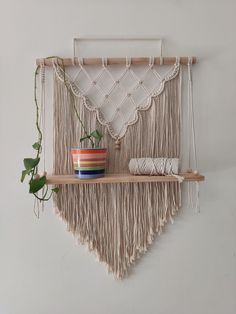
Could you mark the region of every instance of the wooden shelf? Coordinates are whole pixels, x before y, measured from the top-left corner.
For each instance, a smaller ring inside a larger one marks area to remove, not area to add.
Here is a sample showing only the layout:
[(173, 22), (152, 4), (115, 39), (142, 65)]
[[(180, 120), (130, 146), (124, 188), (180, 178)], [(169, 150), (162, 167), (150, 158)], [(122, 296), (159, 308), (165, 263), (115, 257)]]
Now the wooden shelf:
[[(119, 183), (143, 182), (174, 182), (178, 181), (176, 177), (170, 176), (152, 176), (142, 175), (120, 174), (108, 174), (104, 177), (95, 179), (80, 179), (72, 175), (53, 175), (47, 177), (47, 184), (52, 185), (76, 184), (98, 184)], [(192, 173), (180, 173), (179, 175), (184, 177), (184, 181), (204, 181), (205, 177), (200, 174), (196, 175)]]

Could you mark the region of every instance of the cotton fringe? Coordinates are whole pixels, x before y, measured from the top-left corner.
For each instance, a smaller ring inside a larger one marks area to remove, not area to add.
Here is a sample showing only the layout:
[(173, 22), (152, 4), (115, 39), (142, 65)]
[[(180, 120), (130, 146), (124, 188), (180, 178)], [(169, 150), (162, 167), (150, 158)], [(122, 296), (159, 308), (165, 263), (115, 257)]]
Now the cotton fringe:
[[(157, 183), (134, 183), (65, 185), (60, 187), (60, 191), (54, 198), (58, 213), (67, 224), (68, 229), (78, 238), (81, 243), (87, 243), (90, 250), (96, 253), (100, 261), (106, 263), (109, 271), (114, 273), (117, 279), (124, 277), (130, 265), (144, 253), (155, 238), (155, 234), (160, 234), (167, 220), (173, 222), (173, 217), (181, 205), (181, 191), (179, 182), (159, 182)], [(152, 103), (149, 109), (139, 113), (139, 118), (136, 124), (129, 127), (126, 134), (122, 139), (120, 150), (114, 150), (114, 142), (105, 127), (100, 125), (96, 118), (96, 113), (88, 110), (84, 105), (82, 99), (71, 95), (63, 83), (55, 75), (54, 80), (54, 174), (73, 174), (73, 166), (70, 151), (72, 147), (85, 147), (88, 143), (80, 144), (79, 140), (84, 134), (74, 112), (73, 101), (88, 131), (97, 129), (105, 135), (101, 145), (109, 150), (108, 162), (106, 172), (111, 173), (128, 173), (128, 163), (131, 158), (160, 157), (179, 158), (180, 152), (180, 118), (181, 74), (166, 83), (164, 90), (159, 96), (151, 99)]]
[(99, 261), (107, 264), (109, 272), (113, 272), (117, 279), (123, 278), (129, 267), (145, 252), (154, 239), (156, 233), (161, 234), (163, 228), (167, 221), (173, 222), (173, 217), (181, 204), (180, 193), (180, 185), (177, 183), (151, 183), (97, 184), (87, 184), (78, 186), (74, 185), (70, 186), (66, 185), (62, 187), (56, 201), (58, 212), (61, 217), (67, 224), (68, 230), (74, 234), (82, 244), (87, 244), (89, 249), (97, 254)]

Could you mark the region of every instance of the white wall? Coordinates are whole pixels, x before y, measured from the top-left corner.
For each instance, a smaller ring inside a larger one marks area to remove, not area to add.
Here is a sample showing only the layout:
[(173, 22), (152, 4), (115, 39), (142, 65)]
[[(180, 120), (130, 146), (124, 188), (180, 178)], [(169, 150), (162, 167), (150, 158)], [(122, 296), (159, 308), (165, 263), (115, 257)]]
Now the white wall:
[[(171, 314), (232, 314), (236, 313), (236, 153), (235, 139), (236, 111), (236, 74), (235, 1), (185, 0), (114, 1), (102, 0), (46, 0), (37, 1), (23, 0), (0, 0), (0, 158), (1, 162), (0, 215), (0, 314), (93, 314), (98, 313), (111, 314), (150, 313)], [(197, 55), (201, 61), (194, 67), (195, 87), (196, 123), (200, 168), (207, 178), (201, 189), (201, 212), (199, 216), (184, 206), (176, 220), (153, 246), (149, 253), (133, 269), (131, 276), (122, 281), (115, 281), (85, 248), (77, 245), (60, 220), (54, 214), (49, 203), (38, 221), (32, 211), (32, 199), (27, 193), (27, 186), (19, 184), (19, 175), (22, 168), (22, 159), (32, 154), (31, 145), (35, 138), (32, 74), (35, 66), (35, 58), (52, 55), (71, 56), (71, 38), (78, 34), (82, 36), (160, 36), (166, 38), (166, 55)]]

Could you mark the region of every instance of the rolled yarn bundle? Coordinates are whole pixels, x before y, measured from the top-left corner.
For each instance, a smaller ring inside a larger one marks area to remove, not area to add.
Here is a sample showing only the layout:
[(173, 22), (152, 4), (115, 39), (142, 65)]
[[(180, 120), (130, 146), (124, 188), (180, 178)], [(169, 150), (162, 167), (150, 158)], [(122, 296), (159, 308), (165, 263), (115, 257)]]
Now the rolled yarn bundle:
[(164, 158), (134, 158), (130, 160), (129, 165), (129, 170), (131, 174), (136, 175), (178, 175), (179, 169), (179, 158), (166, 158), (162, 157)]

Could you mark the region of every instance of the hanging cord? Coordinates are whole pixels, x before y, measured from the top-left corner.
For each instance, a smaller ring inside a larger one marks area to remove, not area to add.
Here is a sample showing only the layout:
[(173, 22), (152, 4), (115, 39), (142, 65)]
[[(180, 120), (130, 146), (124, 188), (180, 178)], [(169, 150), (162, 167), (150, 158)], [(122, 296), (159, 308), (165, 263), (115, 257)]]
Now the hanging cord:
[[(194, 121), (193, 98), (193, 92), (192, 69), (192, 57), (188, 57), (188, 138), (187, 142), (188, 154), (188, 172), (193, 172), (196, 176), (198, 173), (197, 157), (196, 148), (196, 143), (195, 128)], [(196, 213), (200, 211), (199, 200), (199, 183), (197, 182), (188, 182), (188, 200), (189, 204), (191, 207), (196, 209)], [(192, 170), (192, 165), (194, 168), (194, 170)]]

